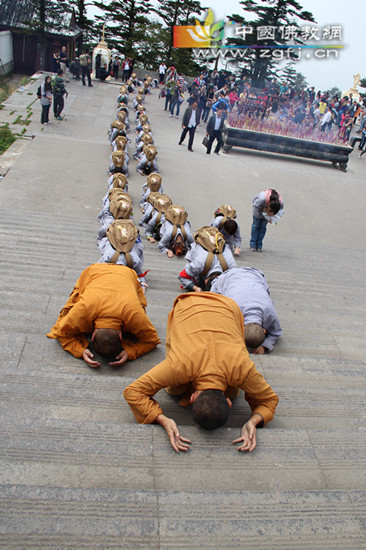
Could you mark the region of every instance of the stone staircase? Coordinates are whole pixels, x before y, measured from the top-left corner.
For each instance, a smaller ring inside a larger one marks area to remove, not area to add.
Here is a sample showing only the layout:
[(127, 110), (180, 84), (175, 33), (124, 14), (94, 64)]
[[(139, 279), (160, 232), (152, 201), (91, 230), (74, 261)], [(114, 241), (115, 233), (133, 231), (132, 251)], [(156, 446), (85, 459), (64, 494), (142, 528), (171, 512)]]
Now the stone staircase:
[[(163, 341), (159, 348), (118, 370), (104, 364), (100, 370), (89, 369), (83, 362), (64, 352), (56, 341), (45, 338), (83, 268), (98, 260), (96, 215), (100, 206), (94, 198), (105, 194), (105, 165), (90, 166), (88, 176), (90, 209), (82, 209), (76, 204), (60, 209), (49, 199), (39, 207), (30, 198), (40, 182), (30, 177), (28, 189), (21, 187), (28, 163), (45, 147), (45, 135), (39, 149), (35, 139), (3, 181), (0, 198), (25, 197), (16, 211), (1, 199), (0, 221), (1, 331), (0, 382), (1, 386), (0, 491), (0, 549), (78, 549), (213, 550), (217, 549), (274, 550), (366, 550), (366, 467), (365, 352), (364, 247), (348, 248), (339, 236), (332, 244), (292, 239), (290, 226), (285, 234), (267, 235), (264, 254), (251, 253), (244, 248), (237, 264), (258, 266), (266, 274), (284, 332), (272, 354), (254, 357), (257, 367), (281, 398), (274, 420), (258, 434), (258, 446), (252, 454), (238, 453), (232, 445), (250, 411), (241, 395), (234, 404), (227, 426), (209, 433), (194, 425), (190, 413), (162, 390), (156, 397), (167, 415), (175, 418), (183, 435), (193, 440), (190, 452), (175, 454), (161, 426), (138, 426), (122, 394), (126, 385), (163, 359), (167, 316), (179, 288), (176, 276), (184, 264), (184, 258), (167, 259), (150, 243), (145, 244), (145, 266), (148, 270), (147, 312)], [(218, 190), (213, 191), (204, 207), (200, 199), (193, 205), (193, 189), (183, 189), (175, 174), (187, 167), (187, 151), (176, 153), (174, 144), (168, 149), (161, 148), (161, 166), (167, 194), (172, 191), (177, 203), (192, 204), (192, 228), (205, 224), (217, 201)], [(147, 98), (158, 138), (164, 144), (173, 121), (162, 117), (156, 96)], [(97, 85), (90, 100), (97, 110), (99, 94), (107, 102), (118, 92), (116, 87)], [(71, 120), (77, 113), (70, 109), (71, 150), (89, 133)], [(219, 178), (236, 157), (211, 158)], [(106, 127), (109, 114), (105, 108), (93, 120), (91, 107), (83, 116), (102, 129), (101, 116)], [(132, 173), (130, 191), (136, 203), (139, 198), (142, 178)], [(73, 182), (57, 174), (50, 187), (64, 185), (64, 194), (71, 193)], [(40, 155), (37, 178), (49, 179)], [(97, 133), (100, 158), (106, 158), (108, 150)], [(233, 196), (239, 191), (228, 184), (226, 193)], [(323, 166), (301, 165), (323, 173)], [(82, 91), (74, 87), (75, 106)]]

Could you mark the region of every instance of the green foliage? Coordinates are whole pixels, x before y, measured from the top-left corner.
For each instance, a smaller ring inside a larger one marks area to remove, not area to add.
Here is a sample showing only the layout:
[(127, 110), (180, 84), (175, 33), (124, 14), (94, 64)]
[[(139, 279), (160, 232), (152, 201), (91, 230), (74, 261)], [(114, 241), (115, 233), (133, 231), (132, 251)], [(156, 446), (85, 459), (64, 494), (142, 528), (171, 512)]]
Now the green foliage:
[(366, 88), (366, 78), (362, 78), (360, 81), (359, 86), (363, 88)]
[(27, 25), (29, 33), (37, 32), (40, 36), (44, 35), (46, 29), (51, 27), (53, 31), (60, 31), (64, 27), (62, 25), (65, 12), (70, 12), (69, 3), (64, 0), (29, 0), (30, 8), (33, 7), (33, 11), (29, 9), (28, 13), (24, 15), (24, 21)]
[(173, 25), (186, 25), (195, 24), (195, 20), (205, 10), (197, 0), (159, 0), (155, 7), (150, 4), (150, 0), (116, 0), (107, 5), (102, 1), (97, 0), (93, 4), (103, 11), (103, 16), (96, 16), (97, 23), (95, 27), (101, 36), (103, 23), (106, 22), (105, 38), (109, 46), (115, 48), (128, 57), (132, 57), (146, 69), (156, 69), (160, 62), (164, 61), (168, 64), (174, 64), (178, 71), (185, 74), (196, 74), (200, 67), (192, 58), (191, 49), (173, 49)]
[(95, 1), (94, 5), (104, 12), (103, 17), (96, 15), (96, 20), (100, 22), (98, 27), (101, 31), (102, 24), (106, 20), (105, 37), (109, 45), (123, 52), (126, 56), (131, 57), (137, 60), (141, 60), (141, 54), (139, 50), (139, 43), (145, 39), (144, 32), (149, 21), (148, 17), (151, 7), (149, 0), (116, 0), (108, 5), (103, 2)]
[(286, 66), (281, 72), (281, 77), (290, 87), (295, 89), (297, 93), (301, 91), (308, 87), (308, 83), (306, 79), (302, 73), (296, 71), (294, 62), (289, 62)]
[(328, 93), (331, 98), (335, 96), (336, 94), (339, 97), (341, 97), (342, 93), (340, 89), (338, 87), (334, 86), (326, 91), (328, 92)]
[(5, 126), (0, 127), (0, 155), (4, 153), (12, 144), (16, 139), (16, 138), (11, 131), (7, 125), (3, 125)]
[(295, 80), (294, 81), (293, 85), (295, 89), (297, 92), (305, 90), (309, 85), (307, 81), (305, 76), (298, 72), (296, 72)]
[(27, 77), (24, 77), (20, 80), (19, 85), (20, 86), (24, 86), (28, 84), (29, 83), (31, 79)]
[(11, 88), (7, 82), (4, 77), (0, 77), (0, 103), (1, 103), (7, 99), (11, 94), (12, 93), (12, 89)]
[(149, 24), (144, 24), (142, 27), (144, 38), (139, 42), (138, 47), (139, 56), (144, 69), (155, 70), (160, 63), (166, 59), (167, 53), (167, 44), (169, 40), (169, 34), (168, 30), (161, 27), (160, 23), (156, 22)]
[[(303, 9), (300, 3), (295, 0), (244, 0), (240, 2), (246, 14), (245, 16), (234, 14), (228, 18), (239, 25), (253, 28), (253, 33), (246, 35), (245, 39), (241, 38), (233, 37), (228, 38), (228, 44), (234, 46), (253, 46), (257, 45), (257, 28), (260, 26), (285, 27), (290, 25), (294, 27), (299, 28), (298, 20), (309, 22), (316, 22), (313, 16), (310, 12)], [(271, 74), (278, 61), (268, 58), (261, 58), (261, 51), (257, 48), (249, 48), (245, 59), (249, 68), (250, 79), (253, 86), (260, 88), (264, 87), (265, 81)], [(277, 33), (274, 39), (269, 39), (261, 40), (264, 49), (267, 46), (286, 45), (289, 41), (283, 38)], [(247, 14), (253, 14), (255, 19), (247, 19)], [(303, 42), (297, 38), (294, 42), (300, 44)]]
[[(205, 9), (198, 0), (158, 0), (158, 5), (155, 11), (163, 23), (164, 27), (168, 32), (166, 40), (166, 60), (168, 64), (172, 63), (179, 66), (188, 61), (190, 66), (192, 57), (191, 50), (179, 49), (173, 49), (173, 30), (175, 25), (193, 25)], [(199, 66), (194, 62), (197, 67)]]
[(28, 126), (31, 122), (30, 118), (32, 114), (32, 112), (30, 112), (24, 120), (20, 114), (12, 124), (18, 124), (26, 126)]

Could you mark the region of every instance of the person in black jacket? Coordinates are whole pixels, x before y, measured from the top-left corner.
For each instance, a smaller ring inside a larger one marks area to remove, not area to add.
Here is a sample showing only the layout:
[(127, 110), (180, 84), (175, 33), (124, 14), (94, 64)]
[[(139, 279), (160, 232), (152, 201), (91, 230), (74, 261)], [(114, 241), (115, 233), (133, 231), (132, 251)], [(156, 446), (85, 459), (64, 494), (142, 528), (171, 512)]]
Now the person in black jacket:
[(180, 145), (182, 144), (185, 138), (187, 133), (189, 132), (189, 136), (188, 149), (189, 151), (193, 152), (192, 148), (195, 132), (197, 126), (198, 120), (198, 102), (195, 100), (186, 110), (183, 116), (182, 123), (182, 129), (183, 127), (182, 133), (180, 137), (179, 144)]
[(68, 96), (68, 93), (65, 88), (64, 81), (62, 77), (63, 72), (61, 68), (57, 70), (57, 75), (53, 82), (53, 90), (54, 102), (53, 106), (54, 112), (54, 117), (60, 120), (64, 118), (60, 115), (64, 107), (64, 101), (63, 97), (64, 95)]
[(219, 154), (220, 149), (223, 142), (222, 135), (222, 131), (224, 122), (223, 111), (221, 108), (217, 108), (216, 113), (210, 117), (209, 121), (206, 128), (206, 132), (209, 139), (208, 141), (206, 154), (210, 154), (213, 142), (216, 138), (217, 144), (215, 148), (214, 153)]

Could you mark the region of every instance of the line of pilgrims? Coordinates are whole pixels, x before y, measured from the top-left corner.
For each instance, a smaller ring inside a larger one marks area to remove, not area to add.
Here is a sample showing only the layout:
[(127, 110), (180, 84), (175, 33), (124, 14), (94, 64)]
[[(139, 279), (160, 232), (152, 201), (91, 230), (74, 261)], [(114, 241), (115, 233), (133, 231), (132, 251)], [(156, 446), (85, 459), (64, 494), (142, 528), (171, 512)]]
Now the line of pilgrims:
[(103, 205), (98, 217), (101, 224), (97, 240), (101, 255), (99, 263), (114, 263), (127, 266), (135, 271), (144, 290), (147, 286), (144, 265), (143, 243), (133, 219), (133, 208), (132, 199), (128, 192), (130, 131), (133, 123), (136, 135), (134, 157), (137, 162), (137, 170), (145, 179), (142, 189), (140, 204), (142, 215), (138, 226), (144, 227), (147, 241), (158, 244), (160, 251), (169, 257), (178, 256), (185, 256), (186, 264), (178, 277), (183, 291), (198, 291), (208, 289), (210, 285), (210, 276), (237, 266), (233, 255), (240, 255), (241, 240), (240, 229), (236, 219), (236, 211), (232, 205), (225, 204), (216, 209), (212, 220), (193, 234), (186, 209), (180, 205), (174, 204), (170, 197), (164, 193), (162, 178), (156, 158), (158, 153), (155, 145), (152, 131), (145, 105), (145, 98), (157, 84), (150, 77), (146, 77), (143, 82), (138, 80), (134, 72), (125, 85), (121, 86), (117, 101), (116, 119), (112, 121), (108, 137), (112, 150), (109, 167), (108, 190), (103, 199)]

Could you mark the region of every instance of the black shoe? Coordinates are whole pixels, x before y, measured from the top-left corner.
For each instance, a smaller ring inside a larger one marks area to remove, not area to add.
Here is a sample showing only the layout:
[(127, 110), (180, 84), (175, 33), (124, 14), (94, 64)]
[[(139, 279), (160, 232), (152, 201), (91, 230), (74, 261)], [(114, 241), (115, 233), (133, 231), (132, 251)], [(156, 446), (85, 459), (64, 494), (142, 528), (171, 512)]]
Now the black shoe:
[(192, 148), (188, 148), (188, 151), (193, 152), (193, 149)]
[(182, 141), (180, 141), (179, 140), (178, 145), (182, 145)]
[(84, 82), (81, 84), (84, 86), (86, 86), (86, 83)]
[(88, 87), (93, 87), (93, 85), (91, 84), (89, 84)]

